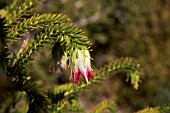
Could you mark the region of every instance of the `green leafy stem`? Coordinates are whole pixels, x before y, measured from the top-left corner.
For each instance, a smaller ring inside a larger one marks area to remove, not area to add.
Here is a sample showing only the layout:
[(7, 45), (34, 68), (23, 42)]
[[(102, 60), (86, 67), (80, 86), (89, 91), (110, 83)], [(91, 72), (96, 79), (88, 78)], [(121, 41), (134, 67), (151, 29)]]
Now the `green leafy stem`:
[(17, 21), (18, 20), (22, 19), (20, 18), (27, 15), (29, 14), (27, 13), (29, 13), (34, 9), (32, 7), (36, 5), (37, 1), (38, 0), (26, 0), (22, 5), (21, 3), (21, 7), (20, 5), (16, 10), (14, 10), (6, 16), (6, 26), (8, 27), (12, 27), (12, 25), (14, 25)]
[[(80, 91), (81, 90), (87, 88), (87, 87), (95, 84), (99, 82), (103, 79), (109, 75), (115, 75), (116, 73), (123, 72), (127, 72), (127, 80), (130, 80), (131, 83), (136, 90), (140, 81), (141, 70), (140, 65), (137, 60), (136, 60), (133, 58), (126, 57), (128, 58), (122, 58), (118, 59), (107, 65), (99, 70), (94, 72), (95, 79), (91, 81), (87, 84), (81, 84), (81, 83), (75, 86), (72, 84), (65, 84), (55, 88), (53, 93), (54, 93), (53, 95), (57, 97), (59, 96), (64, 98), (57, 98), (58, 100), (56, 101), (62, 101), (63, 99), (67, 99), (69, 98)], [(64, 96), (61, 96), (62, 95)]]
[(89, 48), (89, 47), (91, 44), (87, 37), (85, 35), (84, 37), (84, 32), (77, 27), (72, 24), (73, 23), (67, 22), (69, 23), (63, 23), (54, 25), (50, 25), (50, 27), (46, 28), (44, 32), (37, 36), (26, 48), (20, 55), (16, 63), (18, 65), (26, 65), (27, 62), (31, 60), (32, 60), (32, 56), (37, 52), (39, 51), (40, 47), (43, 47), (45, 43), (49, 43), (54, 44), (56, 42), (60, 42), (62, 46), (63, 45), (67, 47), (69, 52), (71, 53), (74, 49), (75, 48)]
[(19, 39), (31, 30), (34, 30), (39, 28), (43, 28), (49, 26), (49, 22), (51, 24), (58, 24), (66, 22), (70, 22), (70, 19), (65, 16), (66, 15), (58, 14), (59, 15), (55, 14), (42, 14), (44, 15), (35, 14), (35, 15), (28, 19), (25, 19), (21, 22), (20, 22), (15, 26), (8, 30), (11, 32), (8, 32), (7, 36), (8, 38), (7, 42), (17, 41)]

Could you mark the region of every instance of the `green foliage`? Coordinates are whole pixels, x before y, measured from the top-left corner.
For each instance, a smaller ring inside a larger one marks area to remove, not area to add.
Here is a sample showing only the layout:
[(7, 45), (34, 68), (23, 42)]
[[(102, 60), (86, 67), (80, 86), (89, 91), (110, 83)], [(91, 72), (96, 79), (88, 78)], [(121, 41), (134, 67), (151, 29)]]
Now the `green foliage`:
[(17, 8), (17, 4), (19, 4), (23, 1), (19, 0), (12, 0), (14, 1), (9, 1), (11, 2), (9, 6), (8, 4), (4, 9), (4, 12), (5, 10), (7, 14), (8, 12), (8, 14), (12, 12), (15, 8), (16, 6)]
[(100, 69), (100, 71), (98, 71), (95, 73), (96, 77), (96, 80), (100, 79), (99, 80), (103, 77), (107, 75), (109, 75), (109, 73), (111, 73), (115, 74), (119, 72), (127, 72), (127, 82), (130, 78), (131, 82), (131, 83), (136, 90), (138, 87), (138, 82), (140, 82), (139, 76), (140, 74), (140, 65), (135, 59), (131, 58), (121, 58), (119, 59), (118, 59), (114, 61), (108, 65)]
[[(102, 80), (100, 79), (105, 79), (103, 78), (108, 76), (106, 75), (116, 75), (114, 74), (124, 71), (122, 72), (127, 72), (128, 74), (127, 78), (128, 80), (130, 76), (131, 82), (131, 83), (135, 89), (139, 88), (136, 86), (138, 86), (138, 82), (140, 82), (140, 80), (138, 79), (134, 81), (134, 77), (135, 78), (139, 76), (140, 68), (140, 66), (135, 59), (131, 58), (121, 58), (123, 59), (118, 59), (109, 64), (102, 68), (98, 71), (94, 72), (95, 78), (95, 79), (88, 84), (79, 84), (79, 85), (75, 87), (73, 86), (74, 87), (67, 86), (68, 89), (67, 90), (65, 93), (65, 96), (68, 96), (77, 92), (78, 92), (86, 87), (90, 85), (92, 85), (99, 82), (100, 81)], [(135, 74), (137, 75), (134, 75)]]
[(27, 96), (29, 100), (29, 106), (28, 113), (46, 112), (48, 111), (48, 107), (49, 103), (46, 95), (44, 95), (42, 91), (37, 84), (32, 81), (28, 80), (30, 79), (30, 77), (24, 78), (26, 77), (22, 77), (23, 79), (20, 78), (15, 85), (17, 85), (14, 87), (17, 87), (17, 90), (26, 92)]
[[(76, 86), (71, 83), (67, 83), (63, 85), (55, 86), (55, 90), (46, 89), (46, 91), (42, 90), (38, 83), (39, 81), (34, 80), (32, 76), (27, 72), (28, 62), (29, 62), (35, 59), (34, 54), (38, 53), (42, 47), (49, 45), (53, 48), (53, 53), (57, 52), (63, 47), (66, 49), (61, 49), (61, 53), (67, 52), (69, 58), (76, 49), (90, 49), (91, 44), (87, 37), (81, 29), (73, 24), (69, 18), (64, 15), (60, 14), (41, 14), (43, 15), (36, 14), (32, 16), (28, 16), (33, 9), (33, 7), (37, 4), (37, 0), (27, 0), (15, 9), (17, 2), (15, 0), (8, 8), (1, 10), (2, 14), (1, 15), (5, 20), (1, 19), (0, 38), (0, 61), (1, 63), (0, 68), (0, 72), (4, 71), (3, 77), (9, 82), (8, 86), (12, 89), (10, 89), (5, 92), (12, 93), (23, 92), (27, 97), (28, 101), (28, 105), (26, 105), (28, 109), (28, 113), (65, 112), (83, 112), (82, 108), (76, 105), (78, 91), (84, 90), (88, 87), (96, 84), (109, 75), (117, 75), (121, 72), (125, 72), (127, 75), (127, 79), (136, 90), (139, 86), (141, 72), (140, 65), (134, 58), (119, 58), (110, 63), (99, 70), (94, 72), (95, 79), (86, 84), (82, 83), (78, 83)], [(30, 40), (26, 39), (28, 42), (28, 44), (22, 44), (21, 51), (17, 53), (13, 52), (13, 50), (7, 51), (7, 45), (9, 49), (9, 46), (14, 42), (16, 42), (28, 33), (33, 30), (38, 30), (40, 29), (41, 33), (37, 33), (38, 35)], [(115, 112), (115, 104), (109, 101), (104, 101), (95, 107), (92, 112), (96, 113), (101, 112), (105, 109), (108, 108), (110, 111)], [(154, 108), (157, 110), (169, 111), (169, 106)], [(10, 105), (5, 108), (5, 112), (10, 112)], [(57, 54), (56, 56), (62, 57)], [(18, 101), (13, 103), (20, 102)], [(7, 100), (3, 100), (4, 102)], [(16, 98), (16, 96), (13, 97)]]
[[(36, 52), (38, 51), (40, 47), (43, 47), (43, 44), (46, 43), (52, 43), (52, 41), (56, 41), (61, 43), (62, 47), (65, 44), (70, 45), (66, 47), (68, 48), (67, 51), (69, 51), (71, 53), (73, 48), (86, 48), (85, 45), (90, 45), (90, 44), (87, 40), (87, 38), (83, 36), (81, 31), (75, 26), (71, 26), (73, 25), (70, 23), (63, 23), (53, 26), (52, 24), (49, 28), (45, 29), (44, 33), (42, 33), (35, 38), (35, 40), (33, 40), (31, 44), (26, 47), (25, 51), (21, 54), (20, 53), (20, 58), (18, 59), (17, 64), (22, 64), (22, 65), (27, 63), (27, 61), (31, 60), (31, 56)], [(74, 37), (78, 37), (79, 39), (74, 38)], [(83, 47), (81, 46), (82, 44), (83, 46)]]
[(78, 106), (64, 106), (61, 110), (59, 109), (58, 108), (57, 113), (65, 113), (63, 112), (67, 113), (70, 112), (83, 113), (85, 111), (83, 109)]
[(60, 24), (65, 22), (69, 22), (70, 21), (69, 18), (68, 18), (65, 16), (61, 14), (55, 15), (57, 14), (48, 14), (38, 15), (38, 14), (31, 17), (32, 18), (25, 19), (21, 22), (20, 22), (15, 26), (8, 30), (12, 31), (10, 33), (9, 31), (7, 35), (10, 39), (10, 41), (19, 39), (31, 30), (37, 29), (39, 28), (43, 28), (47, 26), (49, 26), (49, 22), (51, 24)]
[(116, 113), (116, 110), (115, 105), (112, 101), (108, 100), (110, 101), (106, 100), (102, 102), (97, 105), (91, 112), (92, 113), (102, 113), (105, 109), (109, 109), (111, 112), (112, 113)]
[(156, 107), (150, 108), (146, 108), (143, 110), (136, 112), (137, 113), (169, 113), (170, 109), (170, 105), (169, 104), (167, 105)]
[[(63, 104), (63, 102), (62, 101), (66, 99), (70, 100), (75, 99), (73, 97), (79, 92), (84, 89), (99, 82), (106, 77), (108, 76), (106, 75), (115, 75), (116, 73), (123, 72), (127, 72), (128, 74), (127, 79), (130, 79), (131, 81), (131, 83), (135, 89), (137, 89), (138, 83), (141, 80), (135, 78), (139, 76), (140, 69), (140, 65), (139, 64), (135, 59), (131, 58), (120, 58), (122, 59), (118, 59), (102, 68), (94, 73), (95, 79), (91, 81), (87, 84), (79, 84), (76, 86), (75, 86), (72, 84), (68, 84), (60, 85), (60, 86), (55, 88), (54, 91), (51, 92), (54, 92), (49, 94), (52, 99), (52, 101), (55, 101), (55, 103), (58, 103), (58, 106), (62, 106)], [(103, 107), (98, 111), (105, 109), (105, 107), (107, 107), (111, 104), (106, 105), (104, 104), (108, 102), (106, 102), (102, 103)], [(62, 109), (64, 108), (60, 108)]]
[[(130, 113), (149, 106), (151, 107), (165, 104), (170, 103), (170, 84), (169, 80), (170, 80), (169, 74), (170, 72), (169, 68), (170, 64), (170, 50), (169, 52), (170, 46), (170, 26), (170, 14), (169, 10), (170, 8), (170, 4), (169, 0), (149, 0), (107, 0), (103, 1), (101, 0), (97, 0), (89, 1), (91, 0), (82, 1), (78, 0), (64, 1), (49, 0), (48, 3), (50, 7), (42, 6), (44, 8), (48, 7), (48, 11), (43, 12), (53, 12), (57, 13), (61, 12), (67, 15), (78, 25), (85, 29), (93, 43), (92, 48), (93, 48), (92, 55), (94, 59), (95, 68), (98, 68), (113, 60), (116, 56), (132, 56), (139, 60), (143, 67), (144, 74), (142, 82), (138, 91), (131, 90), (129, 86), (126, 83), (119, 80), (121, 77), (115, 76), (117, 77), (107, 79), (106, 83), (97, 88), (91, 88), (88, 93), (82, 94), (80, 95), (87, 95), (86, 99), (84, 103), (85, 105), (89, 104), (93, 105), (98, 102), (98, 98), (114, 98), (115, 102), (119, 104), (120, 112), (126, 112)], [(92, 98), (95, 90), (95, 95), (93, 100), (88, 100)], [(104, 88), (104, 90), (101, 90), (101, 87)], [(57, 6), (52, 4), (58, 4)], [(80, 97), (84, 99), (86, 97)], [(114, 79), (114, 86), (113, 84)]]
[[(28, 14), (32, 11), (34, 4), (35, 6), (37, 1), (35, 0), (26, 0), (22, 5), (21, 3), (21, 7), (20, 5), (16, 10), (14, 10), (9, 14), (6, 15), (6, 26), (8, 27), (12, 27), (15, 23), (23, 18), (23, 16), (28, 16)], [(17, 0), (13, 0), (15, 1)]]

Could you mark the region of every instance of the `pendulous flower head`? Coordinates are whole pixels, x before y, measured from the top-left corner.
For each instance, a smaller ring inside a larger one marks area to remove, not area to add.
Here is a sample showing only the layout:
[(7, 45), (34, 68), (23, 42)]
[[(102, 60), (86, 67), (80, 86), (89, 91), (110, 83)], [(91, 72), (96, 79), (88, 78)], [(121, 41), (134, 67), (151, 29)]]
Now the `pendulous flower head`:
[[(87, 50), (81, 49), (83, 50), (77, 49), (71, 54), (70, 59), (70, 67), (72, 76), (74, 80), (74, 84), (75, 84), (80, 80), (82, 80), (86, 82), (87, 83), (89, 82), (90, 78), (94, 79), (94, 76), (92, 72), (90, 59), (91, 59), (89, 51)], [(80, 77), (81, 74), (83, 79), (81, 79), (81, 75)]]

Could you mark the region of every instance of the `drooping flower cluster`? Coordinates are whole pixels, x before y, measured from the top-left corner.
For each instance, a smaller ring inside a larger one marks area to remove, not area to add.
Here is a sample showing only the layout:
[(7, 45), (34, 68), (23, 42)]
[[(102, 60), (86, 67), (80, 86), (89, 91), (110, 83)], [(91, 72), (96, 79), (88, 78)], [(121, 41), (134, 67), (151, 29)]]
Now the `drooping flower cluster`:
[(84, 80), (87, 84), (88, 82), (90, 79), (90, 78), (94, 79), (94, 78), (91, 67), (90, 58), (90, 54), (88, 50), (82, 50), (76, 49), (78, 50), (75, 50), (72, 54), (70, 58), (70, 63), (71, 73), (74, 80), (74, 84), (75, 84), (79, 81), (77, 80), (81, 80), (80, 76), (81, 74), (83, 78), (83, 82)]
[[(89, 82), (90, 78), (94, 79), (94, 76), (92, 72), (90, 58), (91, 60), (90, 55), (90, 54), (88, 50), (83, 50), (85, 49), (79, 50), (81, 49), (75, 49), (77, 50), (73, 51), (69, 57), (69, 65), (71, 70), (71, 74), (73, 78), (74, 82), (75, 85), (79, 80), (82, 80), (87, 83)], [(67, 58), (66, 60), (65, 56), (63, 56), (61, 61), (63, 65), (61, 66), (66, 67)], [(81, 76), (82, 74), (82, 78)]]

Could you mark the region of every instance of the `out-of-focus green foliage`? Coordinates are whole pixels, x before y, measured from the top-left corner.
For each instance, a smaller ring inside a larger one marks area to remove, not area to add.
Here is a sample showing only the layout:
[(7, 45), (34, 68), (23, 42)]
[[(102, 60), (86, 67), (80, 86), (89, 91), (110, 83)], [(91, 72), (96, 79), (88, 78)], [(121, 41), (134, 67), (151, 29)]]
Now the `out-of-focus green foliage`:
[(146, 108), (135, 113), (169, 113), (170, 109), (170, 106), (169, 105), (165, 105), (163, 106), (151, 108)]
[(106, 100), (102, 102), (97, 105), (91, 112), (92, 113), (102, 113), (107, 107), (108, 111), (109, 109), (111, 113), (116, 113), (115, 104), (111, 101)]

